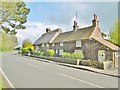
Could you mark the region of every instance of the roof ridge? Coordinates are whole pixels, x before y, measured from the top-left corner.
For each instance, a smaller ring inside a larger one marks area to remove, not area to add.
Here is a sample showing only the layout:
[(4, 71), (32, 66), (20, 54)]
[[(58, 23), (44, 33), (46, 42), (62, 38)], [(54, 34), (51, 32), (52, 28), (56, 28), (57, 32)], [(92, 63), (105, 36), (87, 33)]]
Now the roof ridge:
[(78, 30), (89, 28), (94, 27), (96, 26), (86, 26), (88, 27), (78, 28)]
[[(94, 26), (87, 26), (89, 27), (78, 28), (76, 31), (78, 30), (85, 29), (93, 27), (96, 27)], [(76, 32), (72, 30), (70, 31), (68, 31), (60, 33), (61, 34), (72, 32)]]

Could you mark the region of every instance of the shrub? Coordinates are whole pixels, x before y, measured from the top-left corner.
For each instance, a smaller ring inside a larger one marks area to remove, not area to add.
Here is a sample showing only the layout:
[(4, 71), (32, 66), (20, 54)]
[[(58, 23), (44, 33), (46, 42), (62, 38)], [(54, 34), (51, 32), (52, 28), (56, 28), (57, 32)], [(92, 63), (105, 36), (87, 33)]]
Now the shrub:
[(76, 52), (72, 53), (72, 59), (77, 59), (81, 60), (85, 57), (84, 56), (82, 52)]
[(38, 55), (43, 56), (44, 52), (38, 51), (34, 51), (33, 53), (34, 55)]
[(71, 53), (64, 52), (62, 56), (64, 58), (71, 58)]
[(54, 56), (54, 50), (50, 49), (48, 50), (46, 50), (46, 56), (50, 56), (50, 57)]
[(24, 53), (28, 53), (29, 52), (28, 48), (21, 48), (21, 52)]
[(90, 66), (94, 67), (98, 67), (99, 63), (98, 61), (91, 60), (90, 62)]
[(31, 47), (21, 48), (21, 52), (24, 53), (28, 53), (28, 52), (32, 53), (34, 50), (34, 46)]
[(79, 52), (70, 53), (64, 52), (62, 56), (63, 58), (67, 58), (76, 59), (82, 60), (84, 57), (83, 53)]

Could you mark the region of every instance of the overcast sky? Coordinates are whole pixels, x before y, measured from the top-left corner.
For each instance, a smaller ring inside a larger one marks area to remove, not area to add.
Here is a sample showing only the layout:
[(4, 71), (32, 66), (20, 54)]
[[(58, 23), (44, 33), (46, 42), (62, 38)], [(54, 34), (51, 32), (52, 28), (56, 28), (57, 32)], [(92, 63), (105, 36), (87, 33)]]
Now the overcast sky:
[(116, 2), (26, 2), (27, 6), (28, 7), (30, 8), (30, 12), (28, 16), (28, 22), (25, 24), (27, 28), (25, 29), (27, 30), (22, 30), (18, 31), (17, 37), (21, 38), (20, 39), (20, 40), (29, 39), (33, 42), (37, 39), (44, 33), (45, 33), (45, 29), (48, 27), (52, 29), (60, 28), (64, 31), (68, 31), (72, 30), (73, 21), (75, 20), (76, 12), (77, 10), (77, 18), (80, 27), (90, 26), (92, 24), (93, 14), (97, 14), (99, 19), (100, 27), (101, 31), (106, 33), (110, 33), (109, 32), (112, 26), (117, 19), (118, 15), (118, 3)]

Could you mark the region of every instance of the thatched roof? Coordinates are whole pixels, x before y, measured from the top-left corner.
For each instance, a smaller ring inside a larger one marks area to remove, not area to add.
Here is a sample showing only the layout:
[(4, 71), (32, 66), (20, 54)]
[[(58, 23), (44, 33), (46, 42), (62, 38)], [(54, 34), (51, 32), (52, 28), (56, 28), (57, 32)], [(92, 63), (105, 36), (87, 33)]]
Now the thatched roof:
[(73, 30), (68, 32), (60, 33), (57, 38), (52, 42), (55, 43), (60, 42), (63, 41), (61, 42), (67, 41), (78, 40), (85, 39), (89, 39), (89, 38), (94, 30), (95, 27), (93, 26), (88, 26), (90, 27), (81, 28), (75, 31), (73, 31)]
[(52, 31), (48, 32), (44, 34), (38, 39), (34, 42), (34, 45), (38, 45), (46, 43), (52, 43), (53, 40), (58, 36), (61, 31), (60, 27), (59, 29), (56, 29)]

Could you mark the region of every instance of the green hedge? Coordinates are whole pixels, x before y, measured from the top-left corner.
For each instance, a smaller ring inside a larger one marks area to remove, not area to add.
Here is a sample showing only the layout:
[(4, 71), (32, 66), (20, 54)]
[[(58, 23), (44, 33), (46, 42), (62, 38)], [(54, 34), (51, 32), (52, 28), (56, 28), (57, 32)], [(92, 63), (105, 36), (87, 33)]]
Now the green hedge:
[(21, 52), (24, 53), (28, 53), (29, 52), (28, 48), (21, 48)]
[(84, 56), (82, 52), (76, 52), (72, 53), (72, 59), (77, 59), (81, 60), (85, 57)]
[(54, 50), (50, 49), (48, 50), (46, 50), (46, 56), (48, 56), (53, 57), (54, 55)]
[(64, 52), (62, 56), (64, 58), (66, 58), (77, 59), (81, 60), (85, 57), (84, 56), (82, 52), (78, 52), (70, 53)]
[(34, 51), (33, 53), (34, 55), (38, 55), (43, 56), (44, 52), (38, 51)]

